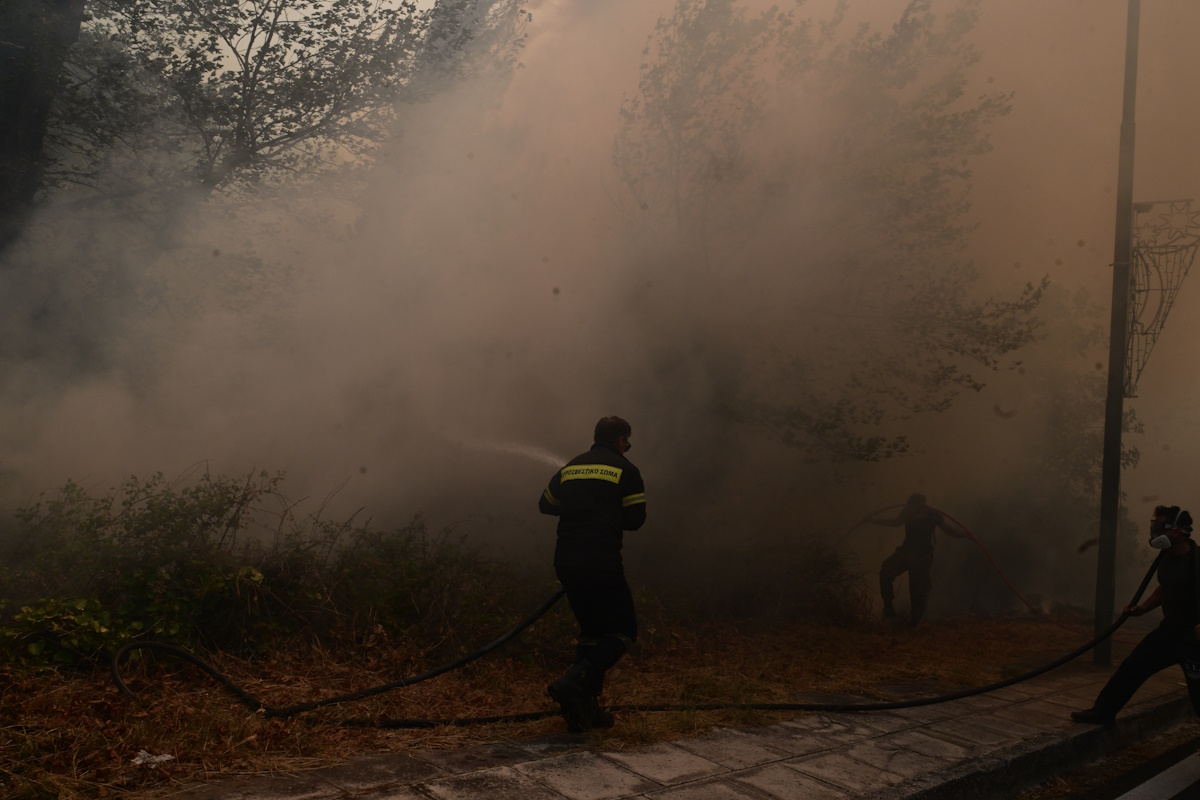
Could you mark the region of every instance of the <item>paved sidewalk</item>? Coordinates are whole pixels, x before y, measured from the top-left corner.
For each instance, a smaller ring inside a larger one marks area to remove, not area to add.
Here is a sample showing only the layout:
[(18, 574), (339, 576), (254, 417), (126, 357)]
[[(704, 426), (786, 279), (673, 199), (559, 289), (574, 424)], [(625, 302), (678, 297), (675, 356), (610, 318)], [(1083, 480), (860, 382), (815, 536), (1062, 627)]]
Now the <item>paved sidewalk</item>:
[(614, 752), (588, 750), (586, 738), (565, 735), (458, 750), (374, 756), (292, 777), (225, 780), (190, 788), (180, 796), (192, 800), (330, 800), (353, 797), (368, 800), (710, 800), (865, 798), (877, 800), (1013, 797), (1017, 792), (1189, 718), (1191, 712), (1178, 670), (1163, 671), (1141, 689), (1113, 727), (1073, 724), (1068, 711), (1089, 706), (1110, 672), (1090, 667), (1076, 667), (990, 693), (952, 702), (891, 712), (798, 714), (785, 721), (761, 728), (717, 728), (699, 737)]

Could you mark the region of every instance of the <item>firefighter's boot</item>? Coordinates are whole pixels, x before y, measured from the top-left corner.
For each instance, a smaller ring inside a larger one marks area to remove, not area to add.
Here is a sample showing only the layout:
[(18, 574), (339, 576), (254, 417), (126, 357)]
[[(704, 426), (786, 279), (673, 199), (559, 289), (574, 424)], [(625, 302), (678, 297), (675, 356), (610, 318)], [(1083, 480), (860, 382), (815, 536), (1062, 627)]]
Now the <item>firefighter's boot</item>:
[(916, 627), (924, 618), (926, 613), (927, 603), (927, 595), (922, 595), (912, 598), (912, 605), (910, 619), (910, 625)]
[[(601, 677), (595, 667), (588, 662), (581, 660), (572, 665), (564, 675), (549, 684), (548, 691), (553, 700), (559, 705), (561, 714), (566, 722), (569, 733), (582, 733), (594, 727), (608, 727), (594, 723), (603, 722), (603, 712), (599, 711), (597, 698)], [(608, 717), (608, 725), (611, 725), (611, 715), (604, 715)]]
[(891, 620), (897, 617), (893, 602), (892, 600), (885, 599), (883, 602), (883, 610), (882, 615), (885, 620)]
[(611, 713), (604, 710), (599, 707), (598, 698), (598, 694), (589, 694), (585, 702), (585, 715), (588, 729), (606, 729), (611, 728), (614, 724), (614, 717)]

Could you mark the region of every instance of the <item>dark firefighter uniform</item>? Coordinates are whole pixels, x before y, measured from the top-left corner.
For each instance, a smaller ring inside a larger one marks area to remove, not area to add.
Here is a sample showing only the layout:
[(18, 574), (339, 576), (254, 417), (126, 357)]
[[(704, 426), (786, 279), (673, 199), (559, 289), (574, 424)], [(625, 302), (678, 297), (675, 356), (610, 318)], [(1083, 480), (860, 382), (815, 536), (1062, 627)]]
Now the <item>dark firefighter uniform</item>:
[(577, 456), (552, 476), (538, 503), (541, 513), (559, 516), (554, 567), (580, 628), (576, 660), (567, 676), (581, 687), (593, 709), (603, 683), (603, 673), (615, 664), (637, 638), (637, 621), (631, 592), (624, 576), (621, 553), (624, 531), (641, 529), (646, 517), (644, 486), (639, 469), (608, 444), (595, 444), (589, 451)]
[(927, 605), (928, 596), (932, 588), (931, 574), (934, 555), (934, 535), (937, 528), (945, 523), (942, 515), (926, 507), (921, 517), (904, 521), (905, 540), (880, 566), (880, 592), (886, 608), (890, 608), (894, 597), (893, 581), (902, 574), (908, 571), (911, 611), (911, 619), (915, 623), (923, 619)]
[(1194, 630), (1200, 621), (1200, 594), (1197, 589), (1197, 574), (1200, 569), (1200, 551), (1193, 542), (1189, 551), (1179, 556), (1166, 551), (1160, 558), (1157, 569), (1157, 578), (1162, 591), (1161, 597), (1163, 618), (1159, 627), (1149, 632), (1122, 663), (1099, 694), (1092, 710), (1094, 721), (1111, 722), (1119, 710), (1124, 707), (1143, 683), (1159, 671), (1174, 665), (1182, 667), (1193, 710), (1200, 716), (1200, 643)]

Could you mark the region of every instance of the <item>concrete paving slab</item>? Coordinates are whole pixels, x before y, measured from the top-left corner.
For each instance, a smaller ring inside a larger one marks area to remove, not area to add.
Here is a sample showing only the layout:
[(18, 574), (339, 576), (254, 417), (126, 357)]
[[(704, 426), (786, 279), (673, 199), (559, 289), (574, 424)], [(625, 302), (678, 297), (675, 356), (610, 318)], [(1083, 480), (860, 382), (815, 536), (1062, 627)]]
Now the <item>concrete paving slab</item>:
[(924, 755), (941, 759), (945, 761), (959, 761), (965, 759), (972, 754), (972, 746), (952, 743), (942, 738), (931, 736), (921, 731), (909, 730), (890, 735), (887, 739), (888, 742)]
[(359, 792), (369, 788), (391, 787), (445, 775), (443, 770), (425, 761), (406, 754), (385, 754), (357, 759), (349, 763), (289, 776), (279, 776), (267, 780), (229, 779), (187, 788), (176, 796), (183, 800), (311, 800), (322, 800), (345, 797), (347, 793)]
[(1117, 748), (1138, 741), (1183, 719), (1186, 708), (1184, 698), (1178, 697), (1138, 712), (1131, 711), (1113, 726), (1075, 724), (1056, 732), (1048, 732), (983, 757), (958, 760), (935, 772), (915, 778), (909, 783), (873, 795), (872, 800), (959, 800), (963, 798), (1006, 800), (1022, 790), (1086, 764)]
[(779, 723), (780, 727), (796, 729), (803, 735), (816, 735), (831, 743), (850, 743), (879, 735), (884, 731), (869, 724), (869, 716), (865, 714), (850, 713), (838, 714), (808, 714)]
[(416, 785), (416, 789), (437, 800), (562, 800), (562, 796), (510, 767), (499, 767), (471, 773), (467, 773)]
[(1074, 687), (1094, 682), (1095, 678), (1091, 668), (1083, 670), (1069, 668), (1064, 670), (1055, 670), (1037, 677), (1030, 686), (1037, 691), (1062, 691)]
[(456, 774), (493, 767), (517, 764), (530, 760), (530, 751), (511, 743), (475, 746), (456, 750), (438, 751), (423, 751), (416, 756), (447, 773)]
[(860, 713), (856, 712), (855, 716), (865, 725), (882, 733), (890, 733), (914, 727), (922, 724), (893, 712), (880, 712)]
[(1017, 740), (1024, 740), (1040, 734), (1041, 730), (1033, 723), (1018, 722), (1002, 718), (992, 714), (981, 714), (968, 717), (958, 718), (962, 720), (968, 720), (991, 729), (1011, 736)]
[(700, 737), (674, 742), (677, 746), (729, 769), (741, 769), (782, 760), (794, 754), (772, 748), (764, 744), (760, 738), (739, 730), (725, 728), (721, 728)]
[(901, 776), (876, 766), (866, 764), (841, 753), (830, 753), (786, 762), (786, 766), (845, 790), (854, 796), (858, 796), (900, 783), (904, 780)]
[(735, 783), (724, 780), (709, 780), (666, 789), (641, 796), (640, 800), (762, 800), (762, 795)]
[(1094, 686), (1083, 687), (1067, 692), (1045, 696), (1041, 699), (1046, 702), (1072, 710), (1076, 710), (1091, 707), (1103, 683), (1103, 681)]
[(985, 693), (952, 701), (956, 709), (961, 709), (967, 712), (972, 713), (1009, 704), (1011, 701), (996, 697)]
[(935, 721), (969, 713), (969, 709), (958, 706), (956, 701), (941, 704), (929, 705), (894, 710), (889, 712), (910, 722), (913, 727)]
[(769, 797), (781, 800), (795, 800), (800, 797), (806, 800), (834, 800), (848, 796), (845, 792), (819, 780), (781, 764), (775, 764), (746, 771), (737, 775), (736, 782), (750, 786), (764, 793)]
[(1054, 702), (1055, 696), (1041, 697), (1024, 702), (1005, 706), (989, 713), (1003, 717), (1013, 716), (1018, 722), (1025, 720), (1031, 724), (1050, 724), (1063, 720), (1063, 706)]
[(693, 781), (727, 772), (727, 768), (670, 743), (663, 743), (626, 751), (602, 753), (604, 758), (614, 761), (626, 769), (663, 785), (669, 786), (685, 782)]
[(948, 762), (904, 748), (884, 740), (873, 740), (849, 747), (845, 751), (846, 755), (851, 758), (900, 776), (906, 779), (910, 779), (936, 771), (945, 767)]
[(372, 800), (738, 800), (868, 797), (872, 800), (999, 800), (1032, 785), (1194, 715), (1177, 675), (1159, 675), (1143, 689), (1112, 726), (1073, 724), (1068, 711), (1089, 706), (1110, 673), (1087, 669), (1052, 681), (1032, 681), (1024, 690), (996, 698), (982, 696), (892, 712), (801, 714), (761, 728), (718, 728), (695, 738), (603, 752), (605, 737), (557, 735), (444, 752), (378, 755), (302, 774), (267, 779), (235, 778), (187, 788), (177, 796), (186, 800), (333, 800), (351, 796)]
[(853, 740), (889, 733), (915, 726), (912, 721), (888, 712), (848, 712), (829, 715), (829, 721), (846, 726), (846, 734), (854, 734)]
[(660, 784), (628, 770), (596, 754), (587, 752), (540, 760), (520, 765), (516, 768), (520, 773), (550, 788), (570, 800), (612, 800), (631, 796), (662, 788)]
[(350, 795), (340, 793), (336, 796), (341, 800), (351, 796), (356, 800), (428, 800), (428, 795), (423, 794), (413, 787), (405, 786), (390, 788), (380, 789), (357, 793)]
[(987, 695), (995, 699), (1004, 701), (1017, 702), (1029, 699), (1037, 695), (1039, 690), (1028, 687), (1022, 684), (1017, 684), (988, 692)]
[[(985, 751), (994, 749), (1020, 741), (1023, 737), (1017, 734), (1000, 730), (987, 723), (994, 721), (995, 717), (962, 717), (933, 723), (923, 728), (923, 732), (935, 735), (954, 741), (971, 743), (977, 748)], [(1027, 733), (1036, 735), (1036, 729), (1026, 728)]]
[(784, 753), (789, 757), (813, 753), (833, 748), (836, 744), (803, 729), (777, 724), (755, 729), (747, 729), (747, 733), (755, 738), (764, 746)]
[(989, 717), (1007, 720), (1020, 724), (1032, 725), (1044, 730), (1058, 730), (1072, 723), (1068, 713), (1063, 713), (1062, 707), (1043, 699), (1037, 700), (997, 709), (988, 713)]
[(779, 724), (798, 729), (811, 733), (829, 734), (846, 732), (854, 728), (850, 720), (853, 715), (845, 714), (817, 713), (807, 712), (785, 720)]
[(586, 750), (588, 746), (588, 738), (584, 735), (564, 733), (512, 743), (531, 753), (534, 757), (541, 758)]

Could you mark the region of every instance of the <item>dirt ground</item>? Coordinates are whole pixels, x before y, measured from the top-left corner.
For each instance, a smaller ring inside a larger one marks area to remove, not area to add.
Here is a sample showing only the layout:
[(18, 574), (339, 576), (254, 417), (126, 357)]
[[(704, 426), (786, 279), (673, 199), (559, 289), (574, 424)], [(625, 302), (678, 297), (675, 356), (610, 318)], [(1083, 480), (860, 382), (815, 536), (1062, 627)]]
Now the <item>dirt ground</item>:
[[(120, 695), (104, 665), (87, 674), (8, 667), (0, 672), (0, 794), (15, 798), (163, 797), (191, 782), (234, 775), (264, 775), (321, 766), (375, 752), (455, 748), (562, 732), (565, 724), (557, 716), (528, 722), (397, 730), (344, 725), (347, 720), (443, 719), (552, 710), (544, 687), (565, 666), (569, 645), (552, 655), (517, 642), (454, 673), (357, 703), (338, 705), (282, 720), (254, 713), (196, 667), (164, 657), (123, 670), (139, 702)], [(646, 628), (640, 648), (611, 671), (602, 700), (609, 705), (810, 702), (814, 692), (887, 699), (980, 685), (1015, 675), (1035, 663), (1044, 663), (1089, 639), (1086, 621), (1069, 621), (1066, 627), (1035, 618), (935, 620), (913, 629), (901, 624), (865, 623), (857, 626), (773, 625), (715, 620), (703, 626)], [(310, 646), (256, 660), (216, 657), (213, 666), (266, 704), (275, 708), (394, 681), (426, 667), (400, 647), (388, 645), (348, 660)], [(594, 735), (597, 746), (621, 747), (698, 734), (716, 725), (768, 724), (776, 715), (731, 707), (726, 710), (620, 714), (613, 730)], [(153, 766), (133, 763), (141, 752), (171, 758)]]

